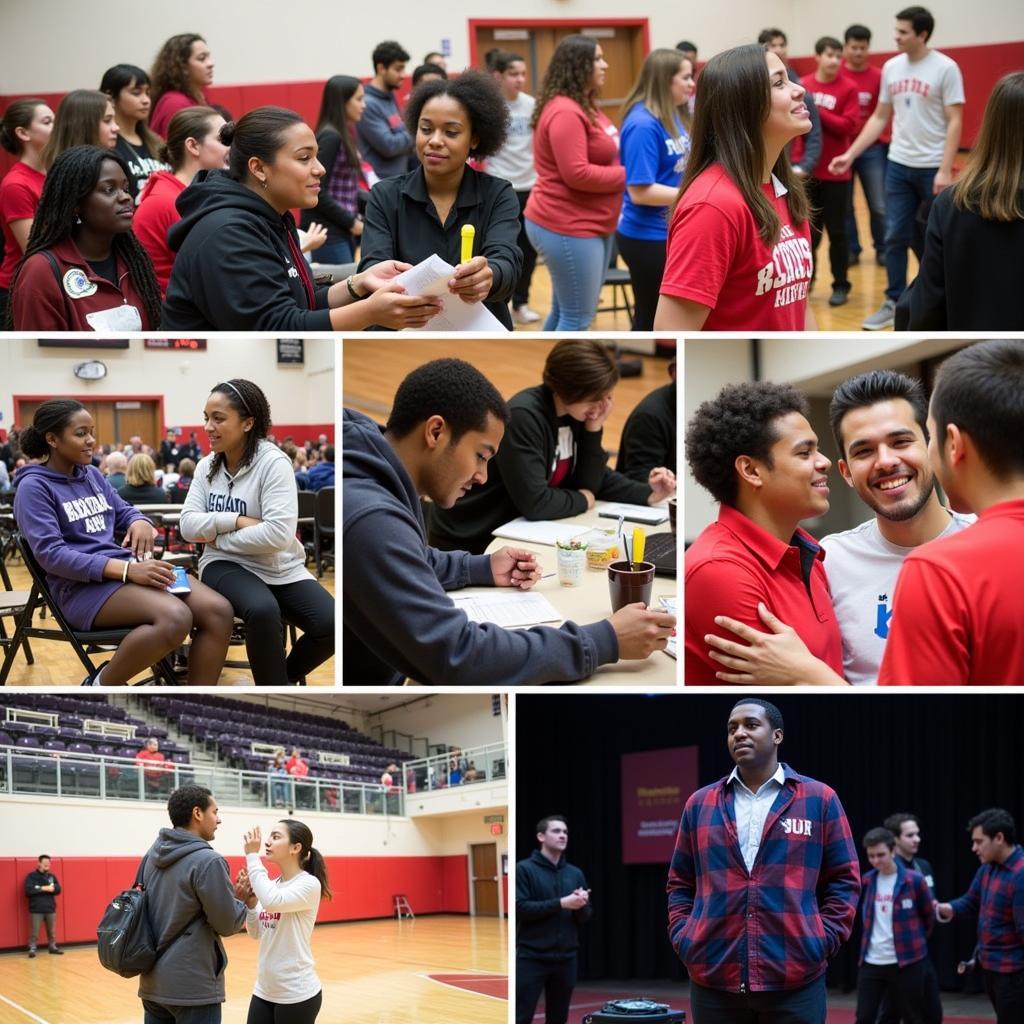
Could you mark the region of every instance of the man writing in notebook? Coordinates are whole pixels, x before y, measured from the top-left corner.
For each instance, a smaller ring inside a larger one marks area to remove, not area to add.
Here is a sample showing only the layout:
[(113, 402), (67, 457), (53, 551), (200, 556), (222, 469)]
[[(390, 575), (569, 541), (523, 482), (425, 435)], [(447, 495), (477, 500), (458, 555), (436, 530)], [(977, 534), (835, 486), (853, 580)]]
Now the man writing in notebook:
[(420, 498), (429, 498), (435, 508), (449, 509), (458, 498), (487, 479), (488, 463), (499, 450), (509, 413), (499, 393), (479, 371), (461, 360), (440, 358), (413, 371), (399, 387), (384, 431), (365, 415), (344, 410), (343, 546), (345, 562), (343, 606), (343, 681), (348, 685), (400, 684), (406, 676), (427, 684), (521, 684), (583, 680), (603, 664), (625, 659), (641, 659), (666, 646), (676, 618), (633, 603), (603, 621), (581, 626), (569, 621), (560, 628), (539, 627), (509, 631), (490, 623), (474, 623), (445, 596), (445, 592), (472, 585), (531, 588), (541, 574), (534, 556), (508, 546), (489, 555), (436, 549), (428, 546)]

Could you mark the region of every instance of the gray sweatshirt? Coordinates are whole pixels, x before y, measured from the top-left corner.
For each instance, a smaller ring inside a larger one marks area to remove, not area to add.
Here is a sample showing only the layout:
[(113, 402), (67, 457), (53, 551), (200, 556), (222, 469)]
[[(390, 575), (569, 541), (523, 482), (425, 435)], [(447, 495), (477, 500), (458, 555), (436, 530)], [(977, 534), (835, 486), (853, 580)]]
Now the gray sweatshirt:
[(149, 851), (143, 877), (152, 927), (158, 948), (169, 940), (201, 909), (205, 916), (193, 924), (170, 946), (157, 962), (153, 970), (140, 976), (139, 997), (162, 1004), (198, 1006), (225, 1002), (224, 972), (227, 964), (227, 957), (219, 936), (234, 934), (246, 928), (246, 906), (235, 898), (226, 860), (205, 841), (186, 829), (163, 828)]
[[(207, 543), (199, 564), (201, 578), (206, 566), (217, 560), (229, 560), (248, 570), (268, 585), (282, 585), (313, 578), (305, 568), (305, 552), (296, 537), (298, 513), (297, 486), (289, 457), (272, 443), (261, 440), (252, 462), (241, 469), (232, 477), (222, 464), (211, 482), (207, 478), (213, 455), (207, 455), (199, 462), (182, 509), (179, 530), (185, 540), (193, 542), (217, 538), (214, 544)], [(261, 519), (260, 525), (235, 529), (239, 515)]]

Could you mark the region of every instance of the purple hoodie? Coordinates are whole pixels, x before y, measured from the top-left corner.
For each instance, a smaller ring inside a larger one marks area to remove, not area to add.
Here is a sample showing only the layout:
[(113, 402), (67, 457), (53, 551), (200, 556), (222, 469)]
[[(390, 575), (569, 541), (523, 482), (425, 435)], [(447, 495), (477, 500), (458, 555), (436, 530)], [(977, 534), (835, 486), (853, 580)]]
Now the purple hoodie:
[[(43, 465), (29, 464), (18, 471), (14, 507), (16, 523), (45, 572), (49, 588), (56, 602), (77, 628), (89, 628), (93, 616), (88, 616), (88, 624), (83, 627), (74, 622), (82, 616), (69, 614), (69, 605), (75, 605), (80, 583), (104, 583), (103, 571), (108, 559), (128, 559), (129, 552), (114, 542), (114, 531), (125, 531), (134, 521), (147, 518), (118, 495), (96, 467), (76, 466), (70, 477)], [(103, 603), (99, 600), (93, 608), (93, 615)]]

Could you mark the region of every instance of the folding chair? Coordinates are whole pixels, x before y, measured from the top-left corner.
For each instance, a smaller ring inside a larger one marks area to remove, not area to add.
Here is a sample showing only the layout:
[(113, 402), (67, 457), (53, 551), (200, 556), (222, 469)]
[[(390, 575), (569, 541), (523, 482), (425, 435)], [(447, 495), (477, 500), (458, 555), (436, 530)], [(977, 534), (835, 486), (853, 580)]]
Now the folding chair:
[[(98, 670), (90, 655), (115, 647), (132, 632), (129, 628), (101, 630), (75, 630), (67, 621), (49, 592), (44, 571), (37, 561), (23, 536), (19, 532), (14, 539), (32, 579), (33, 585), (23, 611), (17, 622), (9, 654), (0, 670), (0, 686), (5, 685), (16, 648), (28, 638), (59, 640), (69, 643), (90, 677)], [(154, 675), (142, 681), (177, 685), (178, 681), (169, 658), (165, 657), (150, 668)], [(59, 628), (45, 628), (32, 625), (34, 610), (43, 607), (49, 608)]]
[[(0, 648), (4, 653), (2, 667), (5, 675), (0, 675), (0, 679), (5, 678), (8, 664), (13, 661), (19, 646), (24, 647), (27, 664), (31, 665), (35, 662), (27, 638), (22, 638), (16, 645), (13, 638), (8, 636), (5, 618), (17, 619), (24, 611), (30, 596), (31, 591), (15, 591), (4, 559), (6, 546), (0, 544), (0, 581), (4, 585), (0, 595)], [(12, 539), (11, 550), (15, 550)]]
[[(324, 564), (328, 562), (333, 566), (334, 562), (333, 542), (335, 530), (335, 487), (325, 487), (315, 494), (316, 500), (314, 526), (314, 546), (317, 577), (322, 578), (324, 571)], [(333, 548), (325, 553), (323, 549), (325, 539), (330, 539)]]

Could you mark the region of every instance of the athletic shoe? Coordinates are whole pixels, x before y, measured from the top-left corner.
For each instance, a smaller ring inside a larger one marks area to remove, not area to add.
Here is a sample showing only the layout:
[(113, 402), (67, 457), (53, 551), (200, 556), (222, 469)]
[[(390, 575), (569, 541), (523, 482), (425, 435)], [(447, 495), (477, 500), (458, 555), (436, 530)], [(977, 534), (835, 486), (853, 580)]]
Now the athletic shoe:
[(92, 675), (83, 680), (80, 685), (83, 687), (92, 687), (101, 685), (97, 678), (99, 673), (97, 671), (96, 675)]
[(894, 326), (895, 304), (892, 300), (886, 299), (878, 310), (865, 319), (862, 324), (862, 329), (870, 331), (880, 330)]
[(64, 955), (64, 951), (56, 947), (48, 948), (48, 952), (53, 955)]
[(886, 259), (884, 253), (876, 253), (876, 264), (880, 267), (886, 267)]
[(536, 323), (541, 319), (540, 315), (525, 305), (513, 307), (512, 312), (512, 317), (515, 322), (522, 325)]
[(828, 301), (829, 306), (836, 307), (843, 305), (847, 303), (850, 289), (849, 285), (845, 286), (835, 286)]
[(27, 954), (28, 958), (36, 958), (37, 954), (35, 949), (30, 949)]
[(860, 252), (855, 253), (851, 252), (848, 256), (848, 266), (854, 266), (859, 265), (860, 261)]

